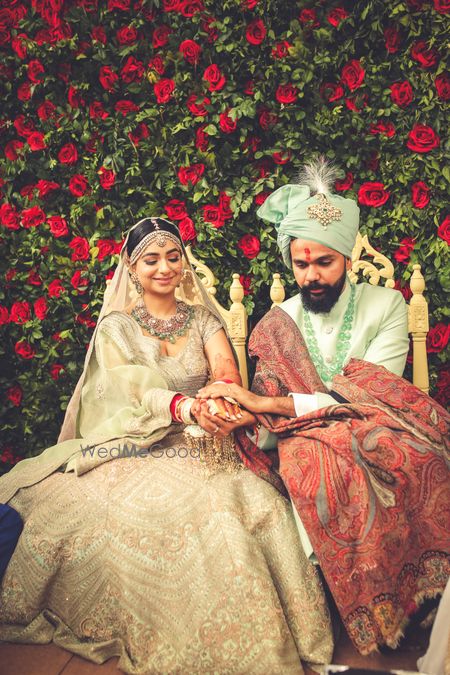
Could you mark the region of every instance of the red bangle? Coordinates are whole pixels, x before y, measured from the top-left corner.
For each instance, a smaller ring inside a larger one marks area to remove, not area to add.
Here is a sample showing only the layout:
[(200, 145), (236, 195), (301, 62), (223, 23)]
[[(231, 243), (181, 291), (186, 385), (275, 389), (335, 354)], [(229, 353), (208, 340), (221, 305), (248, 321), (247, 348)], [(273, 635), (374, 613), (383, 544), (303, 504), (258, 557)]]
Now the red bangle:
[(181, 420), (177, 418), (176, 413), (176, 408), (179, 401), (183, 398), (184, 398), (183, 394), (178, 393), (173, 396), (169, 409), (173, 420), (173, 421), (177, 422), (181, 422)]

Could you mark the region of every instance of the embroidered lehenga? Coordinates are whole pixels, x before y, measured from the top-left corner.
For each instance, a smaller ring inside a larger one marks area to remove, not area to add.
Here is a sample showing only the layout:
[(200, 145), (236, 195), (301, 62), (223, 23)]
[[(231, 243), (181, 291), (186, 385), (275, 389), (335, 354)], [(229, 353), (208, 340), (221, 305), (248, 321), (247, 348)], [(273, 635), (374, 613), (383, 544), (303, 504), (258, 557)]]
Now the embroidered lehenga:
[[(112, 311), (97, 327), (94, 350), (81, 395), (80, 439), (66, 440), (37, 458), (24, 461), (0, 481), (0, 500), (7, 501), (24, 517), (24, 530), (2, 582), (0, 597), (0, 640), (28, 643), (51, 642), (98, 663), (119, 655), (119, 667), (129, 673), (302, 673), (301, 660), (317, 665), (331, 660), (332, 642), (328, 613), (315, 568), (307, 560), (300, 545), (289, 502), (269, 481), (262, 480), (242, 464), (239, 456), (211, 465), (185, 443), (182, 425), (172, 423), (167, 403), (174, 390), (193, 395), (208, 379), (208, 366), (202, 346), (221, 325), (205, 308), (197, 305), (186, 345), (175, 357), (161, 356), (159, 341), (144, 336), (136, 322), (124, 312)], [(133, 456), (134, 451), (148, 447), (151, 437), (151, 451)]]

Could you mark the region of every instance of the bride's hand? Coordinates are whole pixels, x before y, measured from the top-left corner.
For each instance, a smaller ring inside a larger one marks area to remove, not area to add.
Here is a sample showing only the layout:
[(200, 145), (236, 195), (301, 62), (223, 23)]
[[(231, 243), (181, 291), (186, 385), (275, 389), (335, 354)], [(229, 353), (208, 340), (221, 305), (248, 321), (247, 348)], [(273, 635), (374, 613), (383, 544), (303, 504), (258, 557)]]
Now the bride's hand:
[(243, 410), (240, 418), (234, 421), (223, 419), (217, 415), (213, 415), (209, 412), (207, 400), (197, 401), (198, 407), (193, 403), (194, 410), (191, 409), (197, 420), (197, 423), (206, 431), (212, 435), (224, 437), (230, 434), (236, 429), (245, 426), (253, 426), (256, 422), (256, 418), (252, 414), (245, 410)]
[(210, 398), (213, 399), (227, 397), (231, 397), (250, 412), (263, 412), (262, 407), (264, 397), (261, 397), (234, 383), (213, 383), (199, 390), (196, 398), (206, 399)]

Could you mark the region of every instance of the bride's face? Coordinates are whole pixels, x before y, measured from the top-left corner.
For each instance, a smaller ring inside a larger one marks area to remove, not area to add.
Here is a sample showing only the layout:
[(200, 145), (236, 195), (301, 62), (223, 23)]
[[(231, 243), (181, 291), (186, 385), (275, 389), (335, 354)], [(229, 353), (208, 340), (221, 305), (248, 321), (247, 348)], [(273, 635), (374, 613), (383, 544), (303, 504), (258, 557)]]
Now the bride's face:
[(149, 245), (136, 263), (135, 271), (144, 289), (144, 294), (169, 295), (174, 293), (181, 280), (183, 263), (181, 249), (172, 241), (168, 240), (164, 247), (158, 246), (155, 242)]

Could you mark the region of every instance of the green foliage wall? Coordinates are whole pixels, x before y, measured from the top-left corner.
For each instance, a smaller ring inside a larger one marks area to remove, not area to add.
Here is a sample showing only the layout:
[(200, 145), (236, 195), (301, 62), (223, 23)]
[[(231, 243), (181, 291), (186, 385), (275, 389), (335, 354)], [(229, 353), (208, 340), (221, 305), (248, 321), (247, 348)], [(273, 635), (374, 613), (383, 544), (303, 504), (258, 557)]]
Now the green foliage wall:
[(413, 261), (423, 265), (432, 323), (429, 347), (434, 394), (443, 402), (449, 390), (450, 373), (443, 368), (450, 334), (445, 306), (450, 217), (445, 208), (450, 173), (445, 161), (445, 114), (450, 94), (450, 80), (445, 68), (445, 29), (450, 6), (448, 0), (391, 0), (322, 1), (266, 0), (103, 0), (0, 0), (0, 153), (1, 293), (0, 298), (2, 430), (0, 455), (2, 468), (53, 443), (70, 393), (77, 378), (100, 304), (105, 278), (112, 275), (124, 230), (142, 216), (167, 214), (178, 222), (185, 240), (193, 244), (197, 256), (206, 259), (226, 287), (234, 270), (242, 274), (248, 308), (258, 317), (268, 307), (268, 276), (281, 267), (272, 228), (257, 220), (255, 210), (269, 192), (292, 179), (302, 163), (321, 152), (342, 167), (342, 179), (335, 188), (360, 202), (363, 229), (374, 244), (395, 259), (400, 288), (408, 282)]

